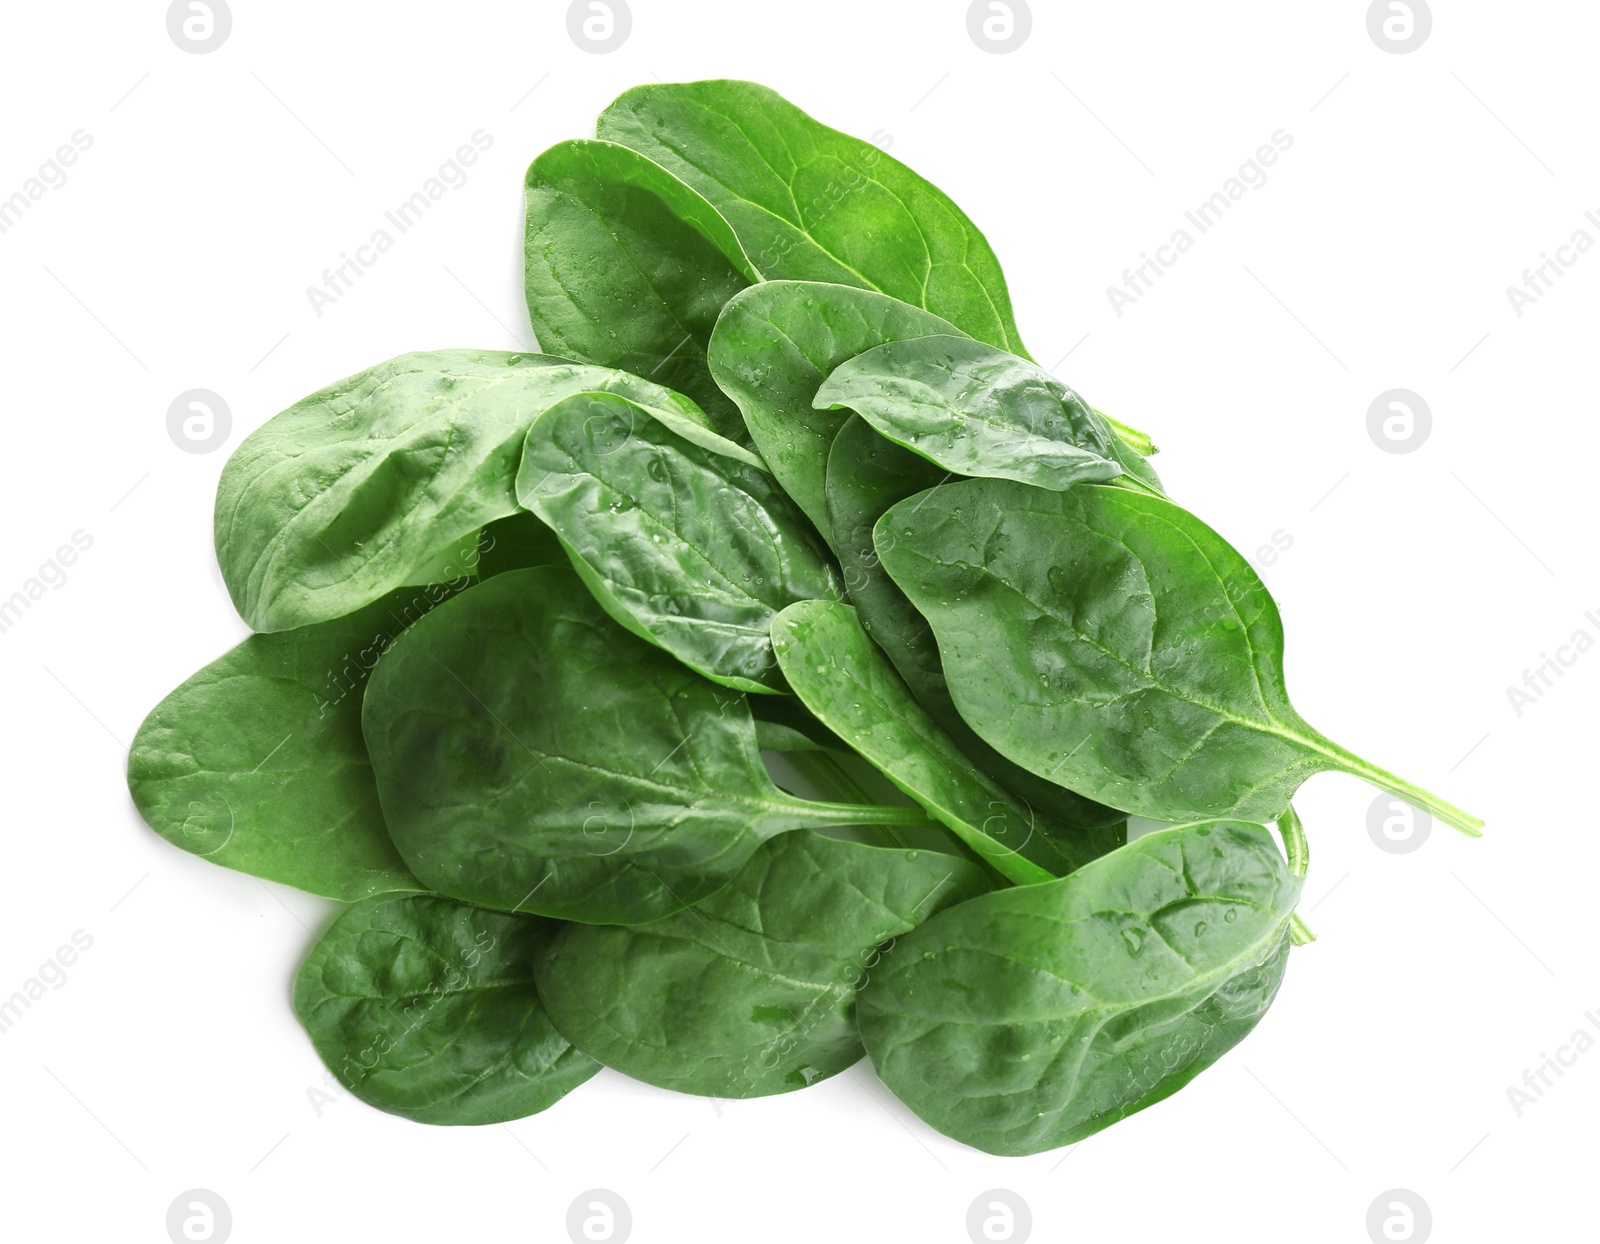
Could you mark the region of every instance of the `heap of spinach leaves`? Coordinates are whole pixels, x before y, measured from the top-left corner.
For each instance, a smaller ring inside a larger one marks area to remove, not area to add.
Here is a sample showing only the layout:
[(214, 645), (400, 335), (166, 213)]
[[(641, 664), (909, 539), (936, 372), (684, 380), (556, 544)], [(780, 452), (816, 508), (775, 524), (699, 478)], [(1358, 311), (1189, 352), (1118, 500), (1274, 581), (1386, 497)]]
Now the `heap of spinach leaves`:
[[(1308, 775), (1332, 768), (1361, 776), (1472, 835), (1480, 822), (1327, 740), (1289, 705), (1279, 611), (1245, 558), (1163, 491), (1146, 436), (1109, 419), (1027, 357), (992, 249), (952, 200), (884, 152), (823, 126), (764, 87), (717, 81), (633, 89), (601, 114), (596, 138), (560, 143), (535, 160), (526, 178), (527, 307), (545, 355), (458, 350), (403, 355), (311, 395), (249, 435), (224, 469), (215, 510), (216, 549), (230, 594), (256, 634), (181, 685), (149, 715), (131, 751), (128, 784), (145, 821), (174, 844), (233, 868), (348, 903), (299, 973), (293, 1002), (321, 1057), (353, 1092), (378, 1108), (430, 1123), (491, 1123), (542, 1111), (605, 1065), (658, 1086), (730, 1098), (790, 1092), (868, 1056), (887, 1086), (936, 1129), (995, 1154), (1028, 1154), (1078, 1140), (1174, 1092), (1246, 1036), (1276, 996), (1291, 945), (1310, 936), (1294, 915), (1308, 856), (1290, 798)], [(1129, 813), (1168, 824), (1129, 841)]]

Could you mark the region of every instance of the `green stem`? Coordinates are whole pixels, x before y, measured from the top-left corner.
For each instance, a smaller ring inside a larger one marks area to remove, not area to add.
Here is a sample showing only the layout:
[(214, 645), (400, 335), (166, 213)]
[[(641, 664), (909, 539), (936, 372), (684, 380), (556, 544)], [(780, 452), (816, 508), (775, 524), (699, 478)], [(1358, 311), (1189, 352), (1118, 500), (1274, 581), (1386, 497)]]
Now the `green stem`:
[[(870, 797), (866, 791), (828, 751), (820, 750), (791, 754), (789, 760), (792, 765), (835, 795), (859, 806), (867, 806)], [(899, 826), (882, 823), (879, 827), (888, 845), (904, 848), (910, 848), (910, 840)]]
[(859, 826), (866, 825), (903, 826), (919, 828), (936, 827), (921, 808), (914, 807), (806, 801), (801, 801), (807, 813), (814, 813), (817, 820), (823, 824)]
[(1127, 471), (1105, 482), (1110, 485), (1141, 493), (1166, 499), (1163, 493)]
[(900, 825), (922, 829), (939, 829), (952, 833), (981, 860), (1013, 884), (1029, 885), (1057, 879), (1053, 874), (1003, 846), (987, 835), (963, 824), (941, 824), (930, 820), (921, 808), (895, 807), (868, 805), (818, 803), (806, 805), (808, 813), (813, 813), (830, 824), (888, 826)]
[(1143, 456), (1148, 457), (1160, 452), (1149, 435), (1097, 410), (1096, 412), (1107, 422), (1120, 439)]
[[(1055, 875), (1006, 848), (989, 836), (959, 822), (952, 824), (930, 820), (922, 808), (892, 807), (856, 802), (840, 804), (817, 804), (811, 806), (846, 815), (832, 819), (832, 823), (858, 825), (869, 824), (880, 829), (893, 845), (910, 849), (911, 843), (899, 830), (899, 826), (933, 829), (952, 835), (963, 849), (1007, 881), (1016, 885), (1032, 885), (1056, 879)], [(818, 751), (790, 754), (789, 761), (808, 776), (848, 799), (865, 800), (869, 795), (830, 754)]]
[[(1302, 879), (1306, 876), (1309, 866), (1309, 846), (1300, 817), (1290, 804), (1278, 818), (1277, 825), (1284, 842), (1289, 872), (1295, 878)], [(1316, 936), (1297, 912), (1291, 915), (1291, 942), (1295, 947), (1315, 942)]]
[(1484, 822), (1478, 818), (1329, 741), (1309, 743), (1311, 747), (1334, 760), (1339, 768), (1426, 811), (1444, 823), (1470, 837), (1481, 837)]
[(1278, 818), (1277, 825), (1283, 838), (1290, 875), (1302, 880), (1307, 874), (1309, 863), (1309, 847), (1300, 818), (1290, 804)]

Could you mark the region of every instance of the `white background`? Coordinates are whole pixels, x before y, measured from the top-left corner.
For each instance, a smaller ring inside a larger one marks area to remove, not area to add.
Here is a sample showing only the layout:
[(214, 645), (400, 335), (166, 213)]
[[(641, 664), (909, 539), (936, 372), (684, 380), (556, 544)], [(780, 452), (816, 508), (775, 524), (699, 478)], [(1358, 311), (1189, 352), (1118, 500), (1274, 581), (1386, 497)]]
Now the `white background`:
[[(1386, 54), (1367, 35), (1365, 1), (1035, 5), (1032, 37), (1009, 56), (980, 51), (952, 0), (634, 1), (631, 38), (611, 55), (585, 54), (566, 35), (565, 3), (357, 4), (235, 0), (232, 37), (207, 56), (177, 49), (159, 2), (7, 6), (0, 94), (0, 196), (11, 193), (80, 128), (94, 146), (0, 241), (0, 349), (6, 359), (0, 596), (10, 595), (78, 529), (94, 546), (0, 641), (6, 777), (0, 851), (0, 997), (11, 993), (80, 928), (94, 945), (0, 1042), (4, 1218), (12, 1239), (163, 1242), (168, 1205), (186, 1188), (212, 1189), (232, 1207), (234, 1241), (446, 1240), (564, 1241), (566, 1208), (586, 1188), (611, 1188), (630, 1204), (634, 1241), (965, 1241), (968, 1204), (994, 1187), (1028, 1202), (1036, 1240), (1366, 1241), (1368, 1205), (1394, 1187), (1425, 1199), (1440, 1242), (1592, 1238), (1600, 1049), (1585, 1055), (1518, 1117), (1506, 1091), (1600, 1012), (1592, 917), (1600, 854), (1592, 814), (1600, 653), (1589, 653), (1519, 717), (1506, 691), (1600, 610), (1593, 542), (1598, 254), (1589, 253), (1519, 318), (1505, 291), (1600, 209), (1593, 87), (1600, 9), (1590, 3), (1435, 3), (1433, 34), (1416, 53)], [(331, 1086), (288, 1006), (289, 980), (332, 905), (186, 857), (140, 824), (122, 782), (127, 741), (162, 694), (243, 636), (210, 555), (211, 494), (226, 455), (252, 427), (326, 382), (409, 349), (532, 346), (520, 298), (521, 172), (547, 144), (592, 132), (594, 114), (630, 84), (718, 76), (763, 80), (826, 122), (882, 142), (962, 203), (1002, 256), (1030, 350), (1094, 402), (1157, 435), (1168, 488), (1248, 553), (1282, 531), (1293, 547), (1263, 573), (1286, 614), (1290, 687), (1303, 714), (1336, 739), (1485, 817), (1488, 835), (1475, 843), (1437, 826), (1419, 851), (1391, 855), (1368, 837), (1369, 789), (1339, 775), (1313, 779), (1299, 800), (1315, 852), (1303, 911), (1322, 940), (1295, 952), (1279, 1002), (1248, 1041), (1179, 1095), (1068, 1151), (1005, 1161), (945, 1141), (892, 1102), (865, 1065), (800, 1095), (718, 1106), (602, 1075), (546, 1114), (503, 1128), (433, 1129), (376, 1113)], [(317, 317), (305, 292), (479, 128), (494, 138), (489, 155), (347, 295)], [(1138, 303), (1116, 316), (1107, 289), (1281, 128), (1293, 147)], [(215, 454), (181, 453), (165, 430), (169, 402), (202, 386), (232, 405), (233, 435)], [(1368, 405), (1396, 386), (1426, 398), (1434, 430), (1416, 453), (1383, 453), (1367, 435)]]

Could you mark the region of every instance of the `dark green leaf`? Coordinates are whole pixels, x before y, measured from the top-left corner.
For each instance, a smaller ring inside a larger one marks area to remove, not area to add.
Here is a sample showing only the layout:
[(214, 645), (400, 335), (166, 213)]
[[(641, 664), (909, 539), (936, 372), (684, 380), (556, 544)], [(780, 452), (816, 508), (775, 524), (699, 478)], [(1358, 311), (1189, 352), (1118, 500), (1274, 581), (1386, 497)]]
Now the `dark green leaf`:
[(764, 278), (831, 282), (871, 289), (933, 312), (978, 338), (1018, 353), (1022, 351), (1001, 266), (980, 231), (948, 196), (875, 146), (822, 125), (770, 89), (754, 83), (727, 80), (639, 86), (618, 98), (599, 118), (598, 137), (641, 151), (699, 192), (731, 226), (747, 255)]
[(546, 921), (482, 910), (434, 894), (372, 898), (344, 911), (320, 941), (295, 979), (294, 1006), (324, 1063), (355, 1096), (379, 1109), (432, 1125), (501, 1123), (543, 1111), (595, 1074), (601, 1066), (571, 1046), (549, 1020), (534, 985), (535, 960), (548, 944), (551, 927)]
[(747, 435), (737, 410), (712, 381), (705, 363), (705, 347), (723, 303), (760, 276), (744, 256), (728, 223), (698, 194), (657, 164), (626, 147), (589, 139), (559, 143), (536, 158), (527, 174), (526, 291), (531, 320), (541, 349), (573, 360), (629, 371), (678, 390), (697, 401), (724, 435), (742, 441)]
[(761, 749), (782, 752), (813, 750), (847, 750), (846, 745), (791, 695), (779, 696), (756, 696), (748, 701), (754, 720)]
[(1101, 418), (1068, 387), (1035, 364), (972, 338), (939, 335), (886, 343), (844, 362), (830, 374), (813, 401), (819, 409), (852, 409), (884, 437), (918, 453), (945, 470), (959, 475), (1004, 478), (1053, 489), (1108, 480), (1120, 474), (1114, 435)]
[(967, 480), (897, 504), (877, 524), (877, 548), (885, 567), (933, 626), (955, 704), (973, 728), (1004, 755), (1043, 777), (1157, 820), (1178, 821), (1225, 815), (1272, 821), (1307, 777), (1324, 769), (1351, 772), (1417, 804), (1464, 831), (1475, 833), (1481, 822), (1354, 756), (1311, 728), (1290, 705), (1283, 683), (1283, 633), (1276, 605), (1248, 562), (1199, 519), (1160, 497), (1095, 484), (1055, 493), (1002, 480)]
[(825, 482), (829, 448), (849, 414), (814, 408), (814, 395), (837, 366), (883, 342), (956, 331), (939, 317), (884, 295), (836, 284), (775, 281), (746, 290), (729, 302), (712, 336), (708, 357), (713, 376), (741, 409), (752, 438), (774, 475), (823, 534), (829, 534)]
[(790, 606), (773, 623), (773, 643), (784, 675), (809, 710), (997, 871), (1017, 884), (1030, 884), (1063, 875), (1093, 857), (1093, 852), (1077, 850), (1065, 828), (1041, 826), (1039, 816), (979, 771), (915, 700), (888, 660), (862, 628), (852, 607), (835, 602), (809, 601)]
[(1104, 853), (1122, 843), (1125, 815), (1041, 778), (1000, 755), (967, 725), (950, 697), (933, 632), (926, 621), (881, 566), (873, 541), (875, 523), (890, 506), (936, 485), (948, 477), (929, 461), (882, 438), (862, 419), (853, 415), (836, 437), (829, 459), (826, 491), (834, 543), (848, 591), (864, 628), (895, 665), (916, 699), (977, 767), (1024, 801), (1048, 823), (1085, 827), (1075, 835), (1092, 856)]
[(635, 404), (617, 396), (593, 394), (570, 397), (546, 410), (529, 433), (517, 484), (519, 501), (555, 529), (577, 560), (577, 568), (607, 611), (630, 630), (656, 643), (707, 677), (743, 691), (782, 691), (770, 644), (770, 622), (778, 610), (801, 598), (837, 598), (842, 591), (828, 554), (804, 517), (752, 455), (692, 425), (672, 426)]
[(797, 1090), (845, 1070), (863, 1055), (854, 1020), (856, 988), (874, 970), (882, 942), (901, 935), (939, 910), (988, 889), (982, 870), (965, 860), (935, 852), (886, 849), (804, 833), (787, 834), (757, 850), (728, 887), (678, 915), (633, 928), (568, 924), (538, 968), (539, 987), (556, 1025), (574, 1044), (609, 1067), (659, 1087), (724, 1098), (746, 1098)]
[(706, 418), (687, 398), (624, 373), (537, 355), (459, 350), (401, 356), (322, 390), (278, 415), (247, 437), (224, 467), (216, 499), (215, 538), (222, 573), (241, 615), (257, 631), (276, 631), (343, 616), (399, 586), (458, 543), (474, 549), (478, 528), (517, 511), (513, 482), (527, 429), (541, 411), (572, 392), (612, 391), (702, 424)]
[(462, 900), (594, 923), (639, 923), (668, 914), (721, 888), (765, 839), (797, 827), (922, 821), (915, 810), (810, 803), (777, 790), (762, 764), (744, 697), (705, 681), (671, 657), (625, 631), (601, 610), (572, 571), (546, 568), (497, 574), (439, 609), (396, 643), (374, 671), (362, 720), (392, 838), (412, 870), (429, 888)]
[(534, 515), (525, 511), (487, 524), (480, 533), (479, 544), (478, 576), (484, 579), (512, 570), (547, 566), (570, 567), (568, 554), (553, 531)]
[(899, 941), (859, 995), (859, 1028), (878, 1074), (899, 1099), (939, 1131), (989, 1153), (1020, 1156), (1072, 1143), (1174, 1093), (1246, 1036), (1274, 1000), (1289, 946), (1288, 924), (1300, 890), (1264, 828), (1238, 822), (1212, 822), (1166, 829), (1141, 838), (1060, 881), (990, 893), (946, 910)]
[(361, 706), (369, 672), (394, 638), (456, 589), (451, 584), (402, 589), (352, 615), (287, 632), (253, 636), (179, 686), (148, 715), (134, 740), (127, 769), (130, 791), (143, 819), (168, 841), (213, 862), (344, 902), (385, 891), (420, 889), (387, 834), (361, 730)]

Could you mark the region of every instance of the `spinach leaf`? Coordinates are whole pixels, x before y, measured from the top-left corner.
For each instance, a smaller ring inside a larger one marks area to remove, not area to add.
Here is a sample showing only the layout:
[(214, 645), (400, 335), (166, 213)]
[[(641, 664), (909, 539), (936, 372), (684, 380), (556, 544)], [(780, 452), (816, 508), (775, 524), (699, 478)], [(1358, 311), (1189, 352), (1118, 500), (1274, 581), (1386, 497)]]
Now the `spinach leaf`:
[(884, 295), (841, 285), (776, 280), (747, 290), (728, 303), (713, 333), (707, 356), (713, 376), (741, 409), (752, 438), (774, 476), (826, 537), (829, 533), (825, 486), (829, 448), (849, 414), (814, 408), (814, 395), (837, 366), (883, 342), (956, 331), (939, 317)]
[(812, 714), (794, 696), (759, 696), (749, 699), (748, 705), (752, 713), (761, 749), (782, 752), (825, 750), (848, 751), (847, 746)]
[(1176, 821), (1222, 816), (1275, 820), (1305, 778), (1324, 770), (1348, 771), (1476, 836), (1482, 822), (1345, 750), (1310, 727), (1289, 704), (1283, 680), (1283, 633), (1277, 608), (1250, 564), (1198, 518), (1158, 496), (1095, 485), (1055, 493), (1002, 480), (966, 480), (896, 504), (877, 524), (877, 547), (885, 568), (933, 626), (953, 697), (964, 718), (997, 750), (1041, 776), (1154, 819)]
[(949, 908), (898, 942), (858, 997), (859, 1029), (878, 1074), (899, 1099), (939, 1131), (992, 1154), (1021, 1155), (1070, 1144), (1174, 1093), (1246, 1036), (1269, 1007), (1281, 981), (1289, 943), (1288, 924), (1300, 888), (1261, 825), (1210, 821), (1145, 835), (1061, 881), (995, 892)]
[[(1024, 1154), (1079, 1139), (1173, 1092), (1249, 1033), (1278, 990), (1289, 949), (1313, 938), (1294, 910), (1310, 848), (1289, 797), (1315, 771), (1356, 773), (1474, 835), (1480, 822), (1330, 742), (1288, 704), (1278, 611), (1249, 566), (1210, 529), (1165, 500), (1148, 437), (1100, 413), (1025, 356), (997, 258), (951, 199), (873, 146), (827, 128), (764, 87), (721, 81), (636, 88), (605, 111), (595, 139), (559, 143), (534, 160), (525, 181), (528, 315), (549, 355), (455, 350), (402, 356), (311, 395), (250, 434), (223, 470), (213, 525), (227, 590), (258, 634), (167, 696), (142, 727), (128, 764), (134, 802), (162, 836), (217, 863), (353, 901), (299, 975), (294, 1003), (320, 1053), (354, 1093), (381, 1108), (433, 1123), (495, 1123), (545, 1108), (607, 1061), (656, 1085), (740, 1098), (789, 1091), (837, 1073), (868, 1051), (888, 1085), (936, 1128), (997, 1154)], [(1180, 824), (1132, 842), (1124, 809)], [(1287, 865), (1264, 832), (1276, 820)]]
[(529, 433), (517, 481), (518, 500), (552, 527), (569, 549), (579, 573), (606, 610), (629, 630), (657, 644), (708, 678), (736, 689), (755, 692), (784, 690), (771, 652), (770, 625), (776, 611), (799, 599), (838, 598), (843, 592), (827, 553), (802, 514), (752, 455), (702, 429), (680, 426), (694, 441), (638, 405), (615, 395), (587, 394), (559, 401), (538, 419)]
[(916, 699), (975, 766), (1022, 799), (1044, 819), (1081, 827), (1082, 846), (1096, 856), (1122, 843), (1125, 815), (1048, 781), (1006, 759), (980, 738), (960, 715), (951, 699), (931, 627), (883, 569), (873, 543), (875, 523), (891, 505), (937, 485), (948, 477), (926, 459), (882, 438), (862, 419), (853, 415), (836, 436), (828, 461), (827, 498), (834, 543), (849, 593), (863, 627), (894, 664)]
[(1004, 478), (1053, 489), (1112, 479), (1123, 472), (1115, 460), (1115, 436), (1101, 418), (1068, 387), (1034, 364), (972, 338), (938, 335), (885, 343), (847, 361), (831, 372), (812, 403), (820, 409), (852, 409), (884, 437), (917, 453), (950, 472), (961, 475)]
[(352, 615), (288, 632), (251, 637), (180, 685), (148, 715), (134, 739), (128, 762), (128, 786), (145, 823), (175, 845), (227, 867), (346, 902), (385, 891), (421, 889), (387, 835), (361, 730), (361, 705), (369, 673), (396, 636), (457, 590), (458, 584), (401, 589)]
[(767, 843), (751, 857), (727, 888), (676, 915), (635, 928), (567, 924), (537, 968), (539, 989), (556, 1027), (582, 1051), (616, 1070), (661, 1088), (726, 1098), (749, 1098), (801, 1089), (852, 1066), (863, 1054), (854, 1019), (856, 988), (875, 969), (882, 943), (905, 933), (937, 911), (988, 889), (983, 869), (962, 859), (935, 852), (887, 849), (800, 832)]
[(406, 355), (348, 378), (297, 403), (248, 435), (228, 462), (219, 481), (215, 515), (216, 548), (224, 579), (242, 616), (257, 631), (277, 631), (339, 617), (374, 601), (489, 522), (517, 512), (513, 480), (527, 428), (541, 411), (572, 392), (612, 391), (703, 425), (706, 417), (689, 400), (638, 377), (539, 355), (460, 350)]
[(914, 172), (873, 145), (825, 127), (769, 88), (739, 80), (638, 86), (622, 95), (599, 116), (598, 137), (638, 150), (698, 191), (727, 220), (762, 277), (840, 283), (877, 291), (932, 312), (978, 338), (1021, 354), (1022, 349), (1001, 267), (984, 236), (951, 199)]
[(773, 623), (773, 644), (785, 676), (807, 708), (1000, 874), (1018, 885), (1047, 881), (1087, 862), (1095, 853), (1074, 842), (1068, 827), (1043, 824), (1035, 813), (978, 770), (919, 705), (887, 659), (862, 628), (852, 607), (835, 602), (807, 601), (786, 608)]
[(366, 900), (344, 911), (313, 950), (294, 983), (294, 1008), (324, 1063), (355, 1096), (381, 1110), (430, 1124), (479, 1124), (504, 1122), (543, 1111), (596, 1073), (601, 1065), (572, 1047), (551, 1023), (534, 985), (535, 960), (547, 947), (552, 928), (546, 921), (480, 909), (436, 895), (392, 895)]
[(484, 579), (512, 570), (546, 566), (569, 567), (570, 561), (567, 552), (554, 532), (534, 515), (525, 511), (487, 524), (479, 534), (478, 577)]
[(560, 143), (538, 156), (526, 176), (526, 291), (530, 317), (542, 350), (578, 361), (623, 369), (662, 383), (695, 399), (722, 434), (739, 441), (747, 435), (738, 411), (710, 379), (704, 350), (723, 303), (761, 276), (747, 260), (726, 221), (698, 194), (659, 165), (628, 148), (611, 143), (583, 140)]
[(785, 794), (773, 785), (759, 757), (751, 716), (743, 697), (706, 682), (665, 653), (630, 634), (603, 613), (571, 570), (541, 568), (498, 574), (442, 606), (396, 642), (377, 665), (366, 696), (363, 721), (384, 813), (399, 853), (426, 887), (465, 901), (593, 923), (637, 924), (671, 913), (721, 888), (765, 839), (795, 828), (925, 822), (920, 810), (815, 803)]

